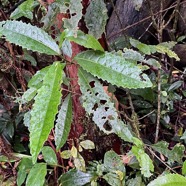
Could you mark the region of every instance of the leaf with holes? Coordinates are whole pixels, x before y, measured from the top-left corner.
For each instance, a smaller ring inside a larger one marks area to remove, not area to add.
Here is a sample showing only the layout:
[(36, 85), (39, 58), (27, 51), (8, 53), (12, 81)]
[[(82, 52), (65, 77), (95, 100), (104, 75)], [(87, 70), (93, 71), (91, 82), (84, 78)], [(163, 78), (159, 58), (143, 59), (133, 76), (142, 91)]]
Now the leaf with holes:
[(44, 53), (50, 55), (59, 55), (60, 53), (59, 47), (58, 46), (51, 36), (50, 36), (44, 31), (42, 29), (32, 25), (24, 23), (20, 21), (7, 21), (3, 24), (2, 35), (4, 35), (6, 39), (6, 40), (10, 42), (20, 46), (29, 50), (36, 51), (42, 53)]
[(114, 104), (115, 103), (111, 102), (110, 98), (105, 92), (102, 85), (101, 84), (96, 78), (89, 73), (88, 73), (81, 68), (80, 68), (78, 72), (78, 78), (79, 76), (78, 83), (79, 83), (82, 94), (83, 106), (88, 113), (93, 115), (92, 120), (97, 124), (99, 128), (105, 132), (106, 134), (115, 133), (124, 140), (132, 142), (133, 137), (127, 126), (120, 120), (119, 120), (116, 108), (115, 109)]
[(117, 55), (106, 52), (105, 53), (97, 51), (86, 51), (79, 54), (75, 57), (75, 59), (82, 68), (93, 75), (104, 80), (105, 80), (114, 85), (120, 86), (124, 88), (140, 88), (151, 87), (152, 85), (151, 81), (150, 80), (147, 76), (146, 74), (142, 74), (142, 72), (140, 68), (136, 65), (135, 64), (125, 60), (122, 56)]
[(63, 67), (64, 69), (64, 64), (59, 64), (61, 63), (57, 62), (50, 66), (48, 70), (46, 75), (43, 80), (43, 84), (41, 88), (38, 91), (38, 93), (35, 98), (35, 103), (33, 104), (33, 108), (31, 111), (30, 130), (30, 146), (32, 157), (33, 163), (35, 163), (38, 155), (52, 128), (53, 128), (54, 124), (55, 117), (58, 111), (58, 106), (60, 103), (61, 94), (62, 72)]
[(101, 38), (102, 32), (103, 34), (105, 32), (105, 28), (107, 21), (108, 18), (106, 4), (101, 0), (92, 0), (89, 5), (86, 11), (85, 17), (85, 21), (86, 25), (89, 30), (89, 34), (93, 35), (96, 39)]
[(55, 128), (55, 138), (56, 150), (59, 150), (65, 143), (68, 137), (70, 130), (72, 119), (72, 101), (71, 94), (69, 94), (65, 99), (63, 103), (59, 112)]

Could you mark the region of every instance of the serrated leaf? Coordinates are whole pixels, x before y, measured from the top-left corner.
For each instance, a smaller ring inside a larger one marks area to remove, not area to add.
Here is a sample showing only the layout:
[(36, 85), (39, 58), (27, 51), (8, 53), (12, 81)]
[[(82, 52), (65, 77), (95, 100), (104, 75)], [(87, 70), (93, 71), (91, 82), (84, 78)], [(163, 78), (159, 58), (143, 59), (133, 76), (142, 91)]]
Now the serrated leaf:
[(141, 168), (140, 167), (141, 172), (144, 176), (145, 177), (149, 177), (153, 174), (151, 172), (155, 171), (154, 170), (154, 167), (151, 159), (150, 158), (145, 152), (142, 148), (135, 146), (133, 146), (131, 152), (132, 150), (132, 152), (136, 157), (138, 161)]
[(80, 145), (85, 149), (94, 149), (95, 147), (95, 145), (92, 141), (88, 140), (83, 140), (85, 141), (81, 141), (79, 145)]
[(29, 186), (43, 186), (45, 181), (45, 177), (47, 173), (47, 168), (45, 163), (36, 163), (32, 168), (29, 173), (26, 181), (26, 185)]
[(32, 160), (27, 158), (23, 158), (19, 164), (18, 168), (17, 177), (17, 185), (20, 186), (23, 184), (26, 178), (26, 177), (33, 165), (32, 162)]
[(60, 153), (60, 154), (63, 159), (69, 159), (72, 155), (71, 156), (71, 151), (69, 150), (65, 150)]
[(180, 144), (176, 144), (172, 150), (169, 150), (168, 148), (169, 144), (168, 143), (164, 141), (161, 141), (153, 145), (151, 145), (154, 150), (155, 150), (161, 154), (162, 154), (168, 158), (168, 162), (171, 163), (175, 162), (182, 163), (182, 158), (184, 154), (185, 147), (184, 146)]
[(105, 28), (107, 21), (108, 18), (106, 5), (103, 0), (92, 0), (89, 5), (86, 11), (85, 17), (85, 21), (86, 25), (89, 30), (89, 34), (93, 35), (97, 39), (101, 37), (102, 33), (103, 33), (105, 32)]
[(74, 158), (74, 164), (77, 169), (83, 172), (85, 172), (86, 171), (85, 162), (84, 158), (78, 153), (76, 158)]
[(26, 92), (25, 91), (22, 97), (22, 102), (23, 104), (28, 102), (32, 100), (36, 94), (37, 93), (37, 89), (34, 87), (29, 88)]
[(43, 157), (46, 163), (50, 165), (57, 165), (58, 164), (56, 155), (54, 151), (51, 147), (47, 146), (44, 146), (42, 149), (42, 151)]
[(65, 30), (64, 30), (62, 34), (60, 39), (61, 39), (62, 42), (65, 38), (66, 39), (70, 41), (72, 41), (80, 45), (85, 47), (86, 48), (91, 48), (89, 49), (104, 51), (104, 50), (99, 42), (91, 35), (86, 34), (79, 30), (77, 31), (67, 29)]
[(72, 119), (72, 101), (71, 94), (69, 94), (65, 99), (62, 105), (58, 115), (55, 127), (55, 138), (56, 150), (58, 151), (65, 143), (68, 137), (70, 131)]
[(61, 94), (62, 72), (63, 67), (64, 69), (64, 65), (59, 63), (60, 62), (57, 62), (50, 66), (48, 70), (46, 75), (43, 80), (43, 86), (38, 90), (38, 94), (35, 98), (35, 102), (33, 105), (33, 109), (31, 110), (30, 131), (30, 147), (33, 160), (33, 162), (36, 162), (37, 156), (39, 153), (50, 132), (51, 129), (53, 128), (54, 124), (55, 117), (58, 111), (58, 106), (60, 102)]
[(59, 179), (59, 183), (62, 185), (67, 186), (83, 186), (88, 183), (91, 182), (91, 181), (94, 177), (94, 175), (88, 172), (86, 173), (82, 172), (78, 170), (71, 170), (61, 176)]
[(33, 10), (39, 3), (33, 0), (28, 0), (24, 2), (20, 5), (11, 13), (10, 18), (13, 19), (17, 19), (21, 17), (25, 17), (31, 20), (33, 19), (33, 12), (32, 12)]
[(3, 26), (2, 35), (4, 35), (7, 41), (8, 40), (10, 42), (20, 46), (29, 50), (36, 51), (42, 53), (44, 53), (50, 55), (58, 55), (60, 54), (60, 50), (58, 46), (51, 36), (49, 36), (46, 32), (39, 28), (35, 26), (33, 26), (29, 24), (24, 23), (20, 21), (6, 21), (4, 25)]
[(150, 80), (147, 76), (146, 74), (142, 74), (142, 72), (140, 68), (136, 65), (132, 63), (127, 61), (121, 56), (120, 56), (106, 52), (104, 53), (96, 51), (86, 51), (79, 54), (74, 58), (82, 68), (93, 75), (98, 77), (109, 82), (110, 83), (119, 87), (127, 88), (131, 89), (132, 88), (142, 88), (149, 87), (153, 86)]
[[(88, 114), (92, 114), (93, 116), (92, 118), (96, 125), (107, 134), (114, 133), (115, 133), (121, 138), (126, 141), (132, 142), (133, 138), (133, 137), (127, 126), (120, 120), (118, 118), (117, 110), (115, 109), (114, 104), (115, 103), (111, 102), (110, 98), (105, 92), (103, 88), (103, 87), (98, 80), (89, 73), (80, 68), (79, 67), (78, 76), (78, 83), (79, 83), (82, 94), (83, 106)], [(95, 85), (93, 86), (95, 87), (91, 87), (91, 84)], [(107, 127), (108, 124), (108, 129)]]
[(147, 186), (185, 186), (186, 184), (186, 178), (178, 174), (166, 174), (168, 175), (161, 176), (149, 183)]

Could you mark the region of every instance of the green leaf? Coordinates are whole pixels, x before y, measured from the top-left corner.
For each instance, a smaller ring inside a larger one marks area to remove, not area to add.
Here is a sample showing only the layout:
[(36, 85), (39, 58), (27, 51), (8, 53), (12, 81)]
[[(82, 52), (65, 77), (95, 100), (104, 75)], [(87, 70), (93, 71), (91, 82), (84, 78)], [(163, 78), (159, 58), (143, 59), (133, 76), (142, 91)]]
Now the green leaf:
[(66, 39), (70, 41), (72, 41), (80, 45), (85, 47), (86, 48), (91, 48), (89, 49), (104, 51), (104, 50), (99, 42), (91, 35), (86, 34), (79, 30), (77, 31), (75, 31), (67, 29), (65, 30), (64, 30), (62, 34), (60, 39), (61, 39), (62, 42), (65, 38)]
[(85, 141), (81, 141), (79, 145), (80, 145), (85, 149), (95, 149), (95, 145), (92, 141), (88, 140), (83, 140)]
[(154, 150), (162, 154), (168, 158), (168, 163), (173, 163), (175, 162), (182, 163), (182, 157), (184, 156), (184, 152), (185, 148), (184, 146), (180, 144), (176, 144), (172, 150), (169, 150), (168, 148), (169, 144), (168, 143), (164, 141), (161, 141), (153, 145), (150, 146), (154, 149)]
[(186, 184), (186, 178), (178, 174), (166, 174), (168, 175), (161, 176), (149, 183), (147, 186), (185, 186)]
[(87, 172), (87, 173), (82, 172), (78, 170), (71, 170), (61, 176), (59, 179), (59, 183), (62, 185), (67, 186), (83, 186), (88, 183), (92, 180), (94, 175), (90, 173)]
[(154, 171), (154, 167), (151, 159), (150, 158), (141, 147), (133, 146), (131, 152), (132, 150), (132, 152), (136, 157), (138, 161), (141, 168), (140, 167), (141, 172), (144, 176), (145, 177), (150, 177), (152, 175), (150, 171), (154, 172), (152, 171)]
[(140, 88), (151, 87), (152, 85), (151, 81), (149, 79), (146, 74), (142, 74), (142, 72), (140, 68), (136, 65), (132, 63), (127, 61), (121, 56), (115, 55), (107, 52), (105, 53), (100, 52), (96, 51), (86, 51), (79, 54), (75, 57), (75, 59), (82, 68), (87, 71), (101, 79), (105, 80), (114, 85), (120, 86), (124, 88)]
[(71, 151), (72, 150), (65, 150), (60, 153), (62, 154), (60, 154), (63, 159), (68, 159), (72, 156)]
[(125, 167), (123, 162), (119, 155), (115, 153), (115, 152), (111, 150), (111, 151), (106, 152), (104, 156), (104, 165), (105, 167), (108, 172), (114, 171), (114, 172), (118, 170), (122, 172), (123, 172), (124, 175), (123, 178), (125, 177), (125, 173), (126, 173)]
[(185, 177), (186, 173), (186, 161), (184, 161), (182, 168), (182, 173)]
[(34, 8), (38, 5), (40, 4), (36, 1), (32, 0), (28, 0), (24, 2), (20, 5), (11, 13), (10, 18), (13, 19), (17, 19), (21, 17), (25, 17), (31, 20), (33, 19), (33, 14), (32, 12)]
[(56, 155), (54, 151), (51, 147), (47, 146), (44, 146), (42, 149), (42, 151), (43, 157), (46, 163), (50, 165), (57, 165), (58, 163)]
[(70, 41), (65, 39), (62, 44), (62, 48), (61, 46), (63, 55), (65, 55), (71, 58), (72, 56), (72, 46), (70, 42)]
[(59, 63), (60, 62), (57, 62), (52, 65), (51, 65), (46, 74), (43, 80), (43, 86), (38, 90), (38, 94), (35, 97), (35, 102), (33, 105), (33, 109), (31, 110), (30, 131), (30, 147), (33, 160), (33, 163), (35, 163), (38, 155), (45, 141), (46, 141), (51, 129), (53, 128), (54, 124), (55, 117), (58, 111), (58, 105), (60, 104), (61, 92), (62, 74), (62, 70), (64, 67), (64, 65)]
[(59, 111), (58, 117), (56, 122), (55, 131), (55, 143), (57, 147), (56, 148), (57, 151), (64, 145), (68, 137), (70, 130), (72, 119), (72, 101), (71, 94), (69, 94), (65, 99), (62, 105), (60, 110)]
[(33, 165), (32, 162), (32, 160), (27, 158), (23, 158), (19, 164), (18, 168), (17, 179), (17, 185), (20, 186), (23, 184), (26, 178), (26, 177)]
[(128, 181), (126, 184), (128, 186), (145, 186), (143, 182), (142, 183), (142, 178), (139, 176), (134, 177), (136, 178), (132, 178), (129, 180)]
[(36, 94), (37, 93), (37, 89), (34, 87), (29, 88), (26, 92), (25, 91), (22, 97), (22, 102), (23, 104), (28, 102), (32, 100)]
[(111, 172), (108, 173), (103, 176), (103, 180), (104, 178), (108, 183), (110, 186), (125, 186), (125, 181), (124, 180), (120, 180), (118, 175)]
[(20, 21), (6, 21), (4, 25), (3, 26), (2, 35), (4, 35), (7, 41), (8, 40), (10, 42), (20, 46), (29, 50), (36, 51), (42, 53), (44, 53), (50, 55), (59, 55), (60, 53), (59, 47), (58, 46), (51, 36), (49, 36), (46, 32), (39, 28), (35, 26), (33, 26), (29, 24), (24, 23)]
[(33, 169), (31, 169), (26, 181), (26, 185), (29, 186), (43, 186), (45, 181), (45, 177), (47, 173), (47, 168), (45, 163), (37, 163), (31, 168)]
[[(83, 106), (85, 109), (87, 113), (92, 115), (92, 119), (98, 127), (106, 133), (106, 134), (115, 133), (121, 138), (126, 141), (132, 142), (133, 138), (133, 137), (127, 126), (120, 120), (119, 120), (117, 111), (114, 106), (114, 102), (111, 102), (110, 98), (105, 92), (103, 88), (103, 87), (98, 80), (89, 73), (80, 68), (79, 67), (78, 75), (79, 79), (78, 80), (82, 94)], [(93, 87), (91, 85), (92, 83)]]
[(101, 38), (102, 33), (106, 32), (105, 31), (105, 28), (107, 21), (108, 18), (106, 5), (103, 0), (92, 0), (89, 5), (87, 9), (86, 8), (85, 21), (86, 25), (89, 30), (89, 34), (93, 35), (96, 39)]
[(32, 77), (28, 83), (28, 87), (30, 88), (34, 88), (38, 89), (41, 88), (42, 84), (43, 86), (43, 80), (46, 75), (47, 74), (49, 69), (50, 69), (50, 66), (48, 66), (44, 68), (39, 71), (37, 71), (37, 73)]

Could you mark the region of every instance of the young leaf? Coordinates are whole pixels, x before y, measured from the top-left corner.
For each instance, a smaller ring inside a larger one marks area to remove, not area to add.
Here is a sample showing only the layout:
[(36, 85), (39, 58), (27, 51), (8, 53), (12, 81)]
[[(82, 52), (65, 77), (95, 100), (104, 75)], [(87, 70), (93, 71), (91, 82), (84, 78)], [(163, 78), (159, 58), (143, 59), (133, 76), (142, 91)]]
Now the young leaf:
[[(92, 114), (93, 116), (92, 118), (96, 125), (107, 134), (114, 133), (115, 133), (121, 138), (126, 141), (132, 142), (133, 138), (133, 137), (130, 131), (127, 126), (122, 121), (118, 119), (118, 116), (116, 108), (114, 107), (114, 103), (111, 102), (110, 98), (105, 92), (103, 88), (103, 87), (98, 80), (89, 73), (85, 71), (81, 68), (79, 68), (78, 75), (79, 79), (78, 80), (82, 94), (83, 106), (88, 114)], [(92, 83), (93, 87), (91, 85)]]
[(102, 34), (103, 33), (105, 32), (105, 28), (107, 21), (108, 18), (106, 4), (101, 0), (92, 0), (89, 5), (86, 11), (85, 17), (85, 21), (86, 25), (89, 30), (89, 34), (93, 35), (96, 39), (100, 38)]
[(92, 141), (88, 140), (85, 140), (80, 142), (80, 146), (81, 146), (85, 149), (95, 149), (95, 145)]
[(61, 40), (62, 42), (65, 38), (66, 39), (70, 41), (72, 41), (80, 45), (85, 47), (86, 48), (91, 48), (89, 49), (104, 51), (104, 50), (99, 42), (91, 35), (86, 34), (79, 30), (77, 31), (67, 29), (65, 30), (64, 30), (61, 36)]
[(26, 92), (25, 91), (22, 97), (22, 104), (26, 103), (32, 100), (36, 94), (37, 93), (37, 89), (34, 87), (29, 88)]
[(24, 16), (25, 17), (31, 20), (33, 19), (33, 12), (32, 12), (34, 8), (38, 5), (39, 5), (39, 3), (33, 0), (28, 0), (24, 2), (20, 5), (11, 13), (10, 18), (13, 19), (17, 19)]
[(186, 184), (186, 178), (178, 174), (166, 174), (168, 175), (161, 176), (149, 183), (147, 186), (185, 186)]
[(153, 149), (160, 153), (164, 155), (168, 158), (168, 162), (170, 163), (179, 162), (177, 163), (182, 163), (182, 158), (184, 155), (185, 148), (184, 146), (180, 144), (176, 144), (172, 150), (169, 150), (168, 148), (169, 144), (168, 143), (164, 141), (161, 141), (153, 145), (151, 145)]
[(50, 165), (57, 165), (58, 164), (56, 155), (54, 151), (51, 147), (47, 146), (45, 146), (42, 148), (42, 152), (45, 162)]
[(71, 151), (72, 150), (65, 150), (60, 153), (62, 154), (60, 154), (63, 159), (68, 159), (72, 156)]
[(52, 128), (53, 128), (54, 124), (55, 117), (58, 111), (58, 106), (60, 102), (61, 94), (61, 89), (60, 91), (62, 80), (62, 70), (65, 66), (57, 62), (50, 66), (50, 67), (46, 75), (43, 80), (43, 86), (38, 90), (38, 94), (35, 98), (35, 102), (33, 105), (33, 109), (31, 110), (30, 131), (30, 147), (33, 160), (34, 164), (36, 162), (37, 156), (39, 153)]
[(78, 153), (76, 158), (74, 158), (74, 164), (77, 169), (84, 172), (86, 171), (85, 161), (83, 157)]
[(17, 179), (17, 185), (20, 186), (23, 184), (26, 178), (26, 177), (33, 165), (32, 162), (32, 160), (27, 158), (23, 158), (19, 164), (18, 168)]
[(60, 110), (59, 111), (58, 117), (56, 122), (55, 131), (55, 138), (56, 150), (58, 151), (65, 143), (68, 137), (70, 130), (72, 119), (72, 101), (71, 94), (69, 94), (65, 99), (62, 105)]
[(63, 175), (59, 178), (59, 182), (61, 185), (68, 186), (83, 186), (88, 183), (91, 182), (91, 181), (94, 177), (94, 175), (88, 172), (86, 173), (82, 172), (78, 170), (71, 170), (67, 172), (68, 173), (62, 174)]
[(93, 75), (104, 80), (105, 80), (114, 85), (120, 86), (124, 88), (140, 88), (151, 87), (152, 85), (151, 81), (150, 80), (147, 76), (146, 74), (142, 74), (142, 72), (140, 68), (136, 65), (132, 63), (127, 61), (121, 56), (115, 55), (107, 52), (105, 53), (100, 52), (96, 51), (86, 51), (79, 54), (75, 57), (75, 59), (81, 67), (85, 70), (89, 72)]
[(145, 177), (150, 177), (152, 175), (150, 171), (154, 172), (152, 171), (154, 171), (154, 167), (152, 161), (148, 155), (146, 154), (142, 148), (135, 146), (133, 146), (131, 152), (132, 150), (132, 152), (136, 157), (138, 161), (141, 168), (140, 167), (141, 172), (144, 176)]
[(39, 28), (35, 26), (33, 26), (29, 24), (24, 23), (20, 21), (6, 21), (4, 25), (3, 23), (2, 35), (4, 35), (7, 41), (8, 40), (10, 42), (20, 46), (29, 50), (36, 51), (42, 53), (44, 53), (50, 55), (59, 55), (60, 53), (59, 47), (58, 46), (51, 36), (49, 36), (46, 32)]
[(29, 173), (26, 181), (26, 185), (29, 186), (43, 186), (45, 181), (45, 177), (47, 173), (47, 168), (45, 163), (36, 163), (32, 168)]

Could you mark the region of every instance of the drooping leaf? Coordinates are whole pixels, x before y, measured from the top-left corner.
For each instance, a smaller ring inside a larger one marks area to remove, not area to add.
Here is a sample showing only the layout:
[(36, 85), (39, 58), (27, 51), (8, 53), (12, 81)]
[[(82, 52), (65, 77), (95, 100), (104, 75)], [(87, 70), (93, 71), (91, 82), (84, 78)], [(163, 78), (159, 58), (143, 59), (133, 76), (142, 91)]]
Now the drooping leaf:
[(69, 94), (65, 99), (63, 103), (59, 112), (55, 128), (55, 138), (56, 150), (59, 150), (65, 143), (68, 137), (70, 130), (72, 119), (72, 101), (71, 94)]
[[(78, 75), (79, 79), (78, 80), (82, 94), (83, 106), (88, 114), (92, 114), (93, 116), (92, 118), (94, 122), (98, 125), (98, 127), (106, 133), (108, 134), (112, 133), (116, 133), (119, 137), (126, 141), (132, 142), (133, 137), (131, 133), (126, 124), (123, 123), (118, 117), (117, 111), (114, 106), (114, 103), (111, 102), (110, 98), (105, 92), (103, 88), (103, 87), (98, 80), (89, 73), (80, 68), (79, 67)], [(91, 85), (92, 83), (93, 87)]]
[(170, 145), (168, 143), (164, 141), (161, 141), (153, 145), (151, 145), (153, 149), (162, 154), (168, 158), (168, 162), (171, 163), (175, 162), (182, 163), (182, 158), (184, 154), (185, 147), (184, 146), (180, 144), (176, 144), (172, 150), (169, 150), (168, 146)]
[(107, 52), (105, 53), (100, 52), (96, 51), (88, 51), (78, 54), (75, 58), (75, 59), (81, 67), (85, 70), (89, 72), (93, 75), (104, 80), (105, 80), (114, 85), (120, 86), (124, 88), (140, 88), (151, 87), (152, 85), (151, 81), (149, 79), (146, 74), (142, 74), (142, 72), (140, 68), (136, 65), (132, 63), (127, 61), (121, 56), (115, 55)]
[(157, 45), (149, 45), (142, 43), (139, 41), (131, 38), (130, 41), (131, 45), (136, 48), (140, 51), (147, 55), (149, 55), (157, 52), (163, 54), (167, 54), (170, 58), (174, 58), (178, 61), (180, 60), (176, 53), (172, 51), (170, 46), (174, 46), (173, 44), (165, 43), (161, 43)]
[(36, 1), (32, 0), (28, 0), (24, 2), (20, 5), (11, 13), (10, 18), (13, 19), (17, 19), (21, 17), (25, 17), (31, 20), (33, 19), (33, 10), (39, 3)]
[(87, 48), (93, 49), (96, 50), (104, 51), (104, 50), (99, 42), (91, 35), (86, 34), (79, 30), (77, 31), (67, 29), (65, 30), (64, 30), (62, 34), (60, 39), (61, 39), (62, 42), (65, 38), (66, 39), (70, 41), (72, 41), (78, 44)]
[(147, 186), (185, 186), (186, 184), (186, 178), (178, 174), (166, 174), (168, 175), (160, 176), (156, 179), (149, 183)]
[(30, 131), (30, 147), (33, 160), (33, 162), (36, 162), (37, 156), (39, 153), (50, 132), (51, 129), (53, 128), (54, 124), (55, 117), (58, 111), (58, 106), (60, 102), (61, 94), (61, 89), (60, 91), (62, 80), (62, 70), (65, 66), (57, 62), (50, 66), (50, 67), (46, 75), (43, 80), (43, 85), (38, 91), (38, 93), (35, 98), (35, 102), (33, 105), (33, 109), (31, 110)]
[(17, 179), (17, 185), (20, 186), (23, 184), (26, 178), (26, 177), (33, 165), (32, 162), (32, 160), (27, 158), (23, 158), (19, 164), (18, 168)]
[(91, 180), (94, 176), (93, 174), (88, 172), (86, 173), (82, 172), (78, 170), (71, 170), (61, 176), (59, 179), (59, 183), (62, 185), (69, 186), (75, 185), (73, 186), (83, 186), (88, 183), (92, 181)]
[(56, 155), (54, 151), (51, 147), (47, 146), (44, 146), (42, 149), (42, 151), (43, 157), (46, 163), (50, 165), (57, 165), (58, 164)]
[(85, 17), (85, 21), (86, 25), (89, 30), (89, 34), (93, 35), (96, 39), (100, 38), (102, 34), (103, 33), (105, 32), (105, 28), (107, 21), (108, 18), (106, 4), (101, 0), (92, 0), (89, 5), (86, 11)]
[(58, 46), (51, 36), (49, 36), (46, 32), (39, 28), (35, 26), (33, 26), (29, 24), (24, 23), (20, 21), (10, 21), (8, 20), (3, 24), (2, 35), (4, 35), (7, 41), (8, 40), (10, 42), (20, 46), (29, 50), (36, 51), (42, 53), (44, 53), (50, 55), (59, 55), (60, 53), (59, 47)]
[(36, 163), (32, 168), (29, 173), (26, 181), (26, 185), (29, 186), (43, 186), (45, 181), (45, 177), (47, 173), (47, 168), (45, 163)]
[(80, 145), (85, 149), (94, 149), (95, 147), (95, 145), (92, 141), (88, 140), (83, 140), (85, 141), (81, 141), (79, 145)]
[(131, 152), (132, 150), (132, 152), (136, 157), (138, 161), (141, 168), (140, 167), (141, 172), (144, 176), (145, 177), (149, 177), (153, 174), (151, 172), (155, 171), (154, 170), (154, 167), (152, 161), (149, 156), (145, 153), (144, 149), (137, 146), (133, 146)]

